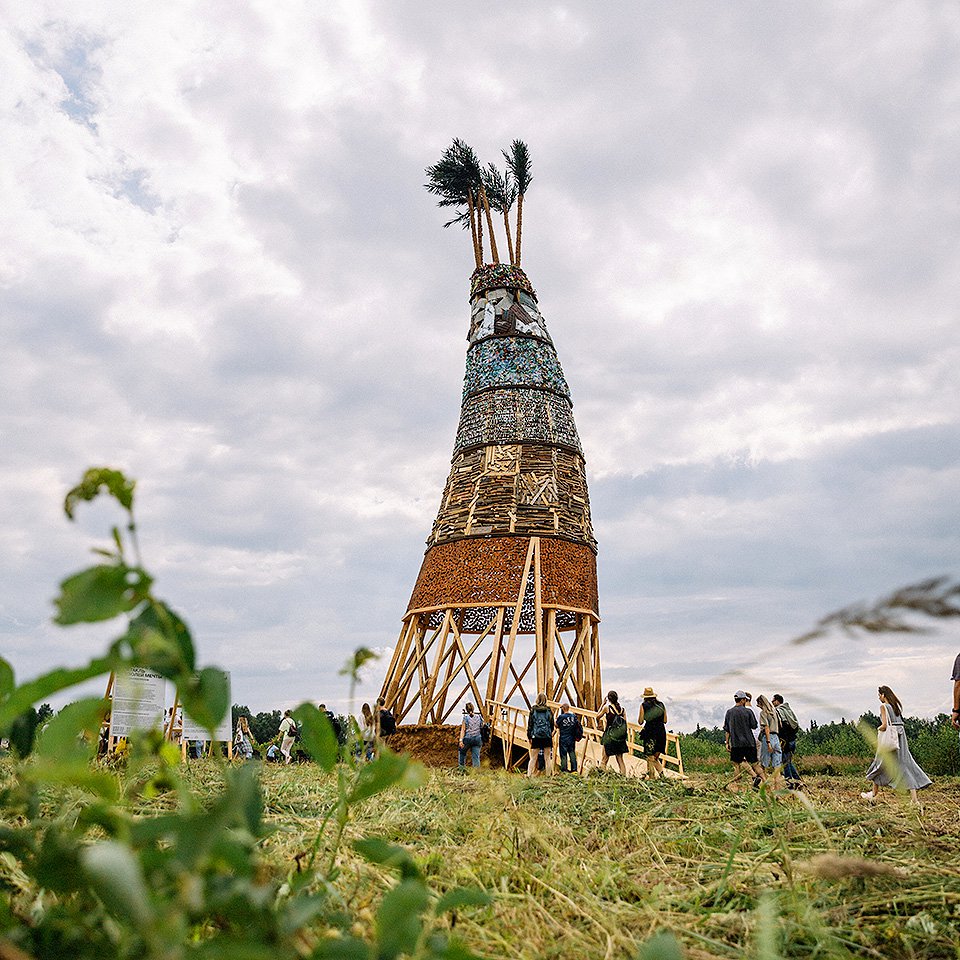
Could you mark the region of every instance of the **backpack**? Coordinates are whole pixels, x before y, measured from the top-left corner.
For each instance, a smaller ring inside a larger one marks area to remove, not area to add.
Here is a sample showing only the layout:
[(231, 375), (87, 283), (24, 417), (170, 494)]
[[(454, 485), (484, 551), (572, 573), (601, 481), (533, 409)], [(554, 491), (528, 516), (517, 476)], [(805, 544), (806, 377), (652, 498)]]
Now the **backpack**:
[(608, 716), (607, 726), (601, 738), (601, 742), (604, 746), (622, 743), (626, 741), (628, 735), (626, 718), (623, 713), (615, 713), (611, 712)]
[(380, 709), (380, 729), (381, 735), (389, 736), (396, 732), (397, 727), (395, 718), (389, 709)]
[(490, 724), (486, 721), (481, 721), (481, 741), (484, 745), (489, 741), (490, 737), (490, 730), (491, 732)]
[(791, 723), (786, 719), (778, 707), (777, 714), (779, 721), (780, 733), (780, 737), (782, 741), (790, 742), (795, 741), (799, 733), (799, 728)]
[(293, 738), (294, 742), (301, 742), (301, 733), (299, 725), (295, 721), (290, 729), (290, 733)]
[(550, 720), (551, 716), (549, 710), (543, 709), (535, 709), (531, 711), (530, 738), (542, 738), (546, 739), (552, 737), (552, 732)]
[(574, 739), (577, 743), (582, 740), (584, 736), (584, 732), (583, 727), (581, 723), (578, 718), (575, 719), (574, 732)]

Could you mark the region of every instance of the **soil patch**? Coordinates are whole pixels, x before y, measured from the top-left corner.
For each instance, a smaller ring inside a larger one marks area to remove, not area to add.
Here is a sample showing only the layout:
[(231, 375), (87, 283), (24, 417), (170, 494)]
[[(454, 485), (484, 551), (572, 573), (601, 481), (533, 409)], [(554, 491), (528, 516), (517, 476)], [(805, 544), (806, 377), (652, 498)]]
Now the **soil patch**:
[[(415, 759), (430, 767), (447, 767), (456, 766), (458, 757), (458, 743), (459, 725), (447, 725), (428, 724), (424, 725), (401, 725), (388, 741), (391, 750), (398, 753), (408, 753)], [(500, 740), (494, 739), (490, 743), (483, 745), (481, 752), (481, 762), (483, 766), (503, 767)]]

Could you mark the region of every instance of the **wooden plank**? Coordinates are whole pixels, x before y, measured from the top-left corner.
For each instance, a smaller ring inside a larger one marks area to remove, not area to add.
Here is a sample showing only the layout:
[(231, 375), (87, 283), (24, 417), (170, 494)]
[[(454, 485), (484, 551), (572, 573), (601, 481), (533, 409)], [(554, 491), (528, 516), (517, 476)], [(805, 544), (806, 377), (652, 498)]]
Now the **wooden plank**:
[(554, 686), (553, 681), (555, 670), (555, 643), (557, 639), (556, 632), (556, 609), (551, 609), (546, 612), (545, 647), (544, 656), (546, 667), (545, 683), (543, 688), (547, 695), (548, 699), (552, 697)]
[[(444, 723), (462, 699), (467, 692), (471, 690), (471, 686), (468, 682), (460, 691), (449, 707), (447, 708), (446, 713), (442, 715), (439, 722)], [(478, 672), (483, 670), (489, 662), (490, 657), (489, 653), (481, 664)]]
[(505, 615), (505, 607), (499, 607), (493, 622), (495, 625), (491, 665), (488, 677), (486, 695), (486, 700), (491, 701), (494, 695), (502, 658), (504, 652), (503, 645), (503, 622)]
[(381, 694), (388, 706), (394, 705), (398, 692), (399, 671), (408, 654), (412, 635), (419, 625), (419, 617), (412, 615), (405, 620), (399, 637), (390, 668), (385, 679)]
[(396, 701), (395, 716), (398, 723), (403, 719), (419, 698), (419, 691), (407, 704), (407, 697), (414, 674), (419, 664), (429, 651), (440, 633), (439, 627), (434, 633), (427, 645), (422, 642), (427, 628), (422, 620), (419, 625), (415, 633), (413, 656), (406, 664), (403, 675), (398, 686), (398, 692)]
[[(449, 687), (463, 669), (468, 670), (468, 676), (472, 676), (469, 666), (469, 658), (483, 641), (484, 636), (477, 638), (469, 652), (465, 652), (463, 646), (458, 643), (457, 636), (454, 631), (455, 643), (450, 649), (451, 654), (456, 653), (456, 647), (459, 646), (461, 658), (455, 669), (448, 669), (448, 675), (445, 679), (441, 688), (431, 702), (430, 707), (436, 707)], [(455, 658), (451, 655), (449, 663), (453, 664)], [(481, 705), (479, 696), (477, 696), (478, 706)], [(488, 657), (484, 664), (490, 661)], [(440, 712), (443, 709), (441, 703)]]
[(537, 693), (546, 692), (546, 669), (542, 615), (541, 572), (539, 537), (534, 542), (533, 570), (534, 582), (534, 615), (535, 637), (535, 649), (537, 669)]
[[(420, 660), (420, 687), (419, 694), (421, 703), (420, 718), (419, 723), (424, 725), (427, 721), (427, 715), (429, 704), (429, 700), (425, 698), (425, 693), (429, 690), (431, 683), (435, 681), (440, 664), (440, 657), (438, 652), (438, 661), (435, 665), (434, 670), (428, 672), (425, 663), (425, 657)], [(440, 638), (439, 652), (444, 649), (450, 629), (452, 611), (448, 609), (445, 614), (439, 632)]]
[[(520, 622), (523, 602), (525, 596), (529, 574), (535, 550), (535, 545), (539, 541), (535, 538), (531, 538), (520, 583), (518, 596), (515, 607), (507, 649), (504, 656), (504, 665), (512, 668), (512, 657)], [(507, 677), (506, 671), (503, 670), (499, 679), (497, 691), (497, 700), (504, 700), (503, 694), (506, 686)]]

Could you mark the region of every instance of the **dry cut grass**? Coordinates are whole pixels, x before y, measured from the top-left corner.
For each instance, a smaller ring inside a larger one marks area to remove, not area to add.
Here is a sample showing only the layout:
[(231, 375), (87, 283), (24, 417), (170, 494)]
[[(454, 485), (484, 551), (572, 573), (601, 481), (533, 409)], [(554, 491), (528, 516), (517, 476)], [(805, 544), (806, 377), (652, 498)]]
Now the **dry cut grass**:
[[(347, 830), (347, 838), (374, 835), (410, 849), (439, 893), (456, 885), (475, 885), (494, 895), (491, 907), (465, 911), (454, 918), (460, 936), (480, 955), (501, 958), (632, 958), (656, 930), (672, 930), (690, 957), (960, 957), (960, 817), (955, 800), (957, 781), (940, 780), (922, 794), (922, 810), (893, 793), (870, 807), (859, 798), (860, 783), (848, 777), (812, 777), (806, 795), (725, 791), (725, 776), (703, 773), (685, 782), (624, 780), (615, 774), (528, 779), (496, 770), (465, 776), (450, 770), (431, 770), (416, 791), (394, 790), (359, 809)], [(277, 830), (263, 845), (264, 858), (279, 871), (295, 869), (297, 855), (313, 844), (320, 818), (335, 794), (330, 779), (311, 766), (291, 768), (263, 767), (268, 817)], [(337, 890), (362, 927), (371, 923), (380, 894), (395, 880), (389, 871), (360, 860), (346, 844), (340, 853)], [(195, 776), (218, 776), (197, 766)]]

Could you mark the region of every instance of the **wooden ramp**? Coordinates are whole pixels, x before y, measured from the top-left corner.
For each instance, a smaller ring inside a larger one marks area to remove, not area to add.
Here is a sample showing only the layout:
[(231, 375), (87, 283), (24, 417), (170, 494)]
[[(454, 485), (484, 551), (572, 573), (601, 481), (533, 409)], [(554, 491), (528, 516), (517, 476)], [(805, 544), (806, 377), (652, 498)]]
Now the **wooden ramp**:
[[(505, 769), (525, 767), (529, 757), (530, 745), (527, 734), (528, 709), (494, 700), (486, 700), (484, 712), (490, 723), (492, 736), (501, 739)], [(570, 712), (579, 717), (584, 730), (584, 737), (577, 745), (576, 750), (578, 769), (582, 774), (600, 766), (604, 756), (604, 749), (600, 741), (603, 732), (595, 712), (571, 706)], [(646, 776), (647, 770), (639, 724), (628, 722), (628, 740), (633, 746), (623, 757), (627, 775), (637, 777)], [(667, 732), (666, 752), (661, 756), (666, 777), (685, 779), (678, 735)], [(559, 765), (558, 734), (554, 734), (554, 761)], [(514, 747), (526, 752), (517, 761), (513, 761)], [(548, 706), (555, 712), (559, 711), (560, 703), (548, 701)], [(618, 770), (615, 758), (611, 758), (607, 768)]]

